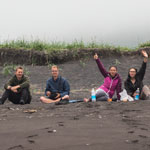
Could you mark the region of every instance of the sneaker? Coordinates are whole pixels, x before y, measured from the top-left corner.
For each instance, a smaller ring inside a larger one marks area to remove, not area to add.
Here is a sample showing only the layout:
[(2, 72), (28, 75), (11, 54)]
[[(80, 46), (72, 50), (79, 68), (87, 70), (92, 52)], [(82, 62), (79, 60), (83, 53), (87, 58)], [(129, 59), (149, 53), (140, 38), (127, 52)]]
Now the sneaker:
[(2, 99), (1, 97), (0, 99), (0, 105), (2, 105), (3, 104)]
[(23, 99), (21, 99), (19, 103), (19, 104), (24, 105), (25, 103)]

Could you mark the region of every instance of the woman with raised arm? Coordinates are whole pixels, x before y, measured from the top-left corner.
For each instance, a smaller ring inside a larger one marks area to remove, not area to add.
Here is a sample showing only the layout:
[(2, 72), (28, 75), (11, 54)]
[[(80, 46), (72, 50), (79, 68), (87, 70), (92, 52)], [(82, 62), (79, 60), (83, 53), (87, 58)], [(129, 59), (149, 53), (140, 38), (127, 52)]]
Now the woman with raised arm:
[[(96, 91), (96, 101), (107, 101), (108, 99), (112, 99), (113, 96), (116, 90), (117, 95), (117, 99), (120, 100), (120, 96), (119, 94), (122, 90), (122, 84), (120, 76), (117, 72), (117, 67), (115, 66), (111, 66), (109, 67), (109, 71), (106, 71), (106, 70), (103, 65), (100, 59), (99, 60), (97, 53), (96, 55), (95, 53), (94, 58), (97, 64), (100, 71), (104, 78), (104, 82)], [(91, 101), (91, 99), (88, 99), (84, 98), (85, 103), (86, 102)]]
[(148, 98), (150, 95), (150, 91), (148, 87), (149, 86), (144, 85), (146, 86), (143, 86), (143, 79), (146, 71), (146, 67), (148, 59), (148, 55), (146, 51), (142, 50), (141, 52), (144, 58), (142, 65), (139, 71), (137, 71), (137, 69), (133, 67), (129, 69), (128, 76), (125, 82), (124, 81), (124, 86), (128, 94), (129, 95), (133, 97), (133, 99), (136, 95), (136, 91), (139, 87), (140, 93), (140, 99), (148, 99)]

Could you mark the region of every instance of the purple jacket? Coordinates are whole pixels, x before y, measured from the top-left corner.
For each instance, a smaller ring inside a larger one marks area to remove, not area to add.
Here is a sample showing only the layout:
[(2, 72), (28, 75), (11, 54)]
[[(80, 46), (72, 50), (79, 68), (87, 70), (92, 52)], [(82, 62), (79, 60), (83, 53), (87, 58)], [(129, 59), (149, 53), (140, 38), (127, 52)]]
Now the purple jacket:
[(96, 62), (100, 71), (104, 77), (104, 83), (98, 88), (103, 89), (107, 94), (108, 92), (109, 97), (112, 98), (115, 92), (115, 89), (117, 94), (117, 99), (120, 100), (120, 96), (119, 94), (122, 90), (122, 84), (121, 79), (118, 73), (116, 75), (113, 79), (110, 74), (108, 73), (110, 72), (107, 72), (100, 60), (101, 59), (97, 59)]

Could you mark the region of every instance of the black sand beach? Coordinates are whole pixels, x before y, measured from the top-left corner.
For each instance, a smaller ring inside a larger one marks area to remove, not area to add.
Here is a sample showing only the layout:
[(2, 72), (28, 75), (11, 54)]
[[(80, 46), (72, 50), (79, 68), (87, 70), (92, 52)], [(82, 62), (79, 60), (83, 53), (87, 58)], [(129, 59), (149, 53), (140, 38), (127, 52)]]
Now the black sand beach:
[[(131, 102), (104, 102), (86, 103), (82, 102), (78, 103), (72, 103), (65, 105), (44, 104), (40, 102), (39, 97), (43, 95), (46, 81), (50, 76), (50, 69), (46, 66), (26, 66), (26, 67), (30, 73), (31, 89), (32, 95), (32, 101), (30, 105), (14, 105), (7, 101), (5, 104), (0, 106), (0, 150), (113, 150), (117, 149), (126, 150), (150, 150), (150, 100), (143, 100)], [(93, 87), (97, 88), (102, 84), (103, 78), (99, 71), (95, 62), (93, 59), (82, 59), (78, 61), (70, 61), (63, 64), (59, 64), (61, 75), (69, 80), (71, 88), (71, 92), (70, 99), (82, 99), (90, 96), (90, 92)], [(141, 66), (143, 59), (141, 56), (114, 56), (110, 57), (106, 57), (101, 59), (107, 69), (112, 64), (118, 65), (118, 71), (122, 77), (123, 81), (126, 79), (129, 67), (134, 66), (138, 68)], [(148, 62), (147, 69), (144, 80), (144, 84), (150, 85), (149, 75), (150, 73), (150, 62)], [(0, 75), (1, 80), (0, 85), (1, 92), (2, 94), (4, 84), (10, 77), (5, 77), (1, 72)], [(2, 71), (2, 67), (0, 67), (0, 71)]]

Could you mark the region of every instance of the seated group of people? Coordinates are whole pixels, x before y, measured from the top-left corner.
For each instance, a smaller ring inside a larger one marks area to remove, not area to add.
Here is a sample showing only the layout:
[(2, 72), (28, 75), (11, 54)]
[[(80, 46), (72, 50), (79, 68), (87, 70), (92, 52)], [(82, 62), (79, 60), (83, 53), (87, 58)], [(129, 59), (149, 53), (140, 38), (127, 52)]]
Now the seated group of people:
[[(29, 87), (30, 89), (30, 85), (28, 77), (24, 75), (24, 71), (22, 67), (17, 67), (15, 73), (15, 74), (4, 86), (5, 90), (1, 98), (0, 99), (0, 104), (4, 104), (4, 103), (7, 99), (11, 101), (12, 103), (17, 104), (30, 104), (32, 98), (30, 92)], [(117, 100), (120, 100), (120, 94), (119, 94), (122, 90), (122, 83), (121, 78), (117, 71), (117, 67), (115, 66), (110, 66), (108, 71), (105, 69), (97, 54), (95, 54), (94, 57), (100, 71), (104, 78), (104, 82), (96, 91), (96, 101), (106, 101), (111, 98), (112, 98), (116, 91), (117, 96)], [(70, 90), (70, 86), (67, 80), (59, 75), (59, 70), (58, 68), (55, 64), (51, 69), (52, 77), (48, 80), (47, 80), (45, 92), (45, 96), (40, 97), (40, 100), (44, 103), (49, 103), (64, 104), (68, 102), (69, 98)], [(148, 87), (149, 86), (143, 85), (143, 79), (145, 74), (147, 61), (148, 61), (148, 55), (146, 51), (142, 50), (141, 52), (144, 58), (144, 60), (141, 67), (139, 71), (138, 72), (136, 68), (130, 68), (128, 74), (128, 76), (124, 84), (124, 87), (129, 95), (134, 98), (135, 97), (137, 88), (141, 89), (140, 90), (140, 99), (146, 99), (150, 98), (150, 91)], [(85, 103), (86, 102), (91, 101), (91, 98), (84, 98)]]

